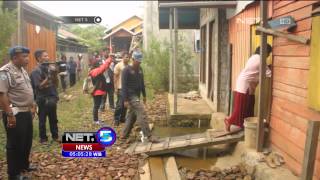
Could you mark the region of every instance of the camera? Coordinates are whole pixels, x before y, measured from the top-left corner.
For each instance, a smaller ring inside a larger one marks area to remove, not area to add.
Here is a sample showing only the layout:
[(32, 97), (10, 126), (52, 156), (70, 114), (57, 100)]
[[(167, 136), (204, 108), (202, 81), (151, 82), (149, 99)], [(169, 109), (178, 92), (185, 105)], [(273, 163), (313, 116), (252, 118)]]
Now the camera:
[(59, 69), (57, 68), (58, 66), (58, 62), (44, 62), (42, 63), (41, 63), (40, 67), (42, 76), (44, 76), (44, 80), (46, 78), (48, 78), (49, 82), (50, 82), (55, 79), (58, 73), (59, 73)]

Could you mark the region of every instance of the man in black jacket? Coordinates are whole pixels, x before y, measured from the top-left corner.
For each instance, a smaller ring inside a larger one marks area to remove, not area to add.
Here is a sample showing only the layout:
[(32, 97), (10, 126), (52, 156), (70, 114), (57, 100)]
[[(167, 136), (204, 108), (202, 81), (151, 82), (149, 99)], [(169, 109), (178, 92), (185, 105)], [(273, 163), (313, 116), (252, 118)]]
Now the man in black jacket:
[[(127, 120), (126, 121), (125, 126), (119, 139), (124, 139), (128, 137), (134, 125), (135, 121), (137, 121), (143, 133), (143, 136), (147, 138), (147, 140), (154, 142), (158, 141), (152, 137), (148, 122), (147, 121), (147, 115), (144, 106), (146, 102), (146, 93), (145, 89), (143, 72), (140, 66), (142, 59), (142, 53), (138, 51), (134, 51), (132, 56), (133, 58), (133, 66), (128, 66), (123, 70), (122, 75), (122, 87), (121, 91), (123, 98), (124, 102), (124, 106), (128, 108)], [(140, 101), (140, 94), (143, 95), (143, 105)]]
[(46, 134), (46, 119), (48, 115), (49, 120), (50, 130), (52, 135), (52, 139), (57, 142), (60, 142), (58, 135), (58, 129), (57, 122), (58, 124), (57, 115), (57, 101), (59, 100), (57, 90), (58, 81), (57, 78), (57, 71), (52, 65), (48, 64), (49, 58), (48, 53), (44, 50), (40, 49), (35, 51), (34, 55), (39, 65), (32, 71), (31, 76), (31, 80), (32, 84), (35, 94), (35, 98), (38, 105), (39, 129), (40, 143), (45, 143), (49, 140)]

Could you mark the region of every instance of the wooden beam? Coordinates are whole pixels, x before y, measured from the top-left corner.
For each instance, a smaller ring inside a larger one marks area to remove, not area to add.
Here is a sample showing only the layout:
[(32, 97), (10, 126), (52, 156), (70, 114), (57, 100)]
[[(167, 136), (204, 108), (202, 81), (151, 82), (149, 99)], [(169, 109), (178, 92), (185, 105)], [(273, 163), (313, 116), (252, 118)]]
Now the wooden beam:
[(309, 121), (308, 123), (308, 127), (306, 139), (304, 154), (304, 158), (303, 162), (301, 180), (312, 180), (313, 176), (315, 163), (317, 148), (319, 132), (320, 122), (318, 121)]
[(312, 14), (315, 14), (320, 13), (320, 7), (317, 8), (312, 11)]
[(143, 169), (144, 173), (140, 174), (140, 180), (150, 180), (151, 178), (151, 173), (150, 166), (148, 161), (148, 159), (142, 167), (142, 171)]
[(196, 2), (177, 2), (163, 3), (159, 3), (159, 7), (162, 8), (186, 8), (190, 7), (195, 8), (236, 8), (237, 4), (237, 2), (235, 1), (198, 1)]
[[(264, 88), (260, 88), (259, 93), (258, 115), (259, 119), (258, 118), (257, 135), (256, 149), (259, 153), (263, 150), (264, 138), (264, 121), (265, 117), (264, 104), (265, 102), (266, 92)], [(260, 63), (260, 68), (259, 79), (260, 87), (265, 87), (266, 71), (267, 48), (267, 34), (263, 32), (261, 34), (260, 54), (261, 58)], [(261, 17), (262, 18), (261, 25), (265, 28), (267, 24), (268, 1), (260, 1)]]
[(181, 180), (180, 174), (178, 169), (177, 164), (175, 160), (175, 157), (173, 156), (169, 156), (171, 157), (167, 157), (163, 158), (165, 169), (167, 180)]
[(173, 53), (174, 55), (173, 46), (173, 31), (172, 33), (173, 29), (173, 8), (170, 8), (169, 15), (169, 20), (170, 42), (170, 57), (169, 62), (170, 60), (169, 67), (169, 93), (173, 93)]
[(174, 44), (173, 48), (174, 52), (173, 59), (174, 60), (173, 67), (173, 73), (174, 79), (173, 77), (174, 93), (174, 102), (173, 113), (176, 114), (177, 114), (177, 61), (178, 55), (177, 57), (178, 49), (178, 9), (176, 8), (175, 7), (173, 11), (174, 15), (174, 22), (173, 20), (174, 28)]
[(306, 37), (294, 35), (279, 31), (267, 28), (266, 28), (259, 26), (257, 27), (257, 31), (259, 31), (267, 34), (276, 36), (281, 37), (283, 37), (293, 41), (305, 44), (308, 44), (310, 40), (309, 38), (304, 38)]
[(21, 2), (19, 1), (17, 1), (17, 33), (18, 31), (17, 35), (17, 39), (18, 45), (22, 45), (22, 30), (21, 25), (22, 21), (21, 17), (22, 19), (22, 11)]

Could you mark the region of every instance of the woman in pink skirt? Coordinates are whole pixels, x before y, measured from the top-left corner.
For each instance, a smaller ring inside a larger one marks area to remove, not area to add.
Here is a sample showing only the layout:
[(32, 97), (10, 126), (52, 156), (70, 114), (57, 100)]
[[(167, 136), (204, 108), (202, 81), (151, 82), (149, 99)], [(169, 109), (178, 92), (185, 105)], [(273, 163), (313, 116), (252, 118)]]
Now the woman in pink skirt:
[[(260, 60), (261, 62), (260, 55), (260, 47), (257, 47), (254, 54), (249, 58), (244, 69), (242, 70), (237, 79), (236, 88), (234, 92), (234, 98), (233, 111), (231, 115), (225, 119), (225, 127), (227, 131), (230, 131), (230, 125), (234, 125), (240, 128), (243, 128), (244, 119), (248, 117), (254, 116), (255, 90), (259, 82)], [(272, 47), (267, 43), (267, 56), (269, 56), (272, 51)], [(270, 67), (267, 67), (266, 74), (267, 77), (271, 77), (271, 72)]]

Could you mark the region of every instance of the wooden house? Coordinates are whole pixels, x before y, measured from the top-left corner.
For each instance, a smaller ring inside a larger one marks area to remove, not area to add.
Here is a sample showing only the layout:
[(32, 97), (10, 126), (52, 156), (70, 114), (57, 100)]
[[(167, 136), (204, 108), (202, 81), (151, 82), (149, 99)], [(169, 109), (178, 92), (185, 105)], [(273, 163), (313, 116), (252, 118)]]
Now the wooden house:
[(46, 49), (48, 53), (51, 60), (56, 60), (56, 34), (59, 24), (60, 19), (57, 17), (25, 1), (4, 1), (4, 7), (11, 9), (17, 9), (18, 15), (18, 28), (17, 33), (13, 36), (12, 41), (12, 46), (20, 44), (29, 48), (31, 52), (29, 56), (29, 63), (27, 69), (29, 73), (37, 64), (33, 54), (36, 49)]
[[(268, 86), (266, 87), (269, 93), (265, 108), (267, 115), (270, 128), (269, 141), (269, 145), (274, 149), (282, 153), (286, 161), (286, 165), (297, 175), (302, 175), (302, 163), (308, 158), (304, 156), (306, 148), (307, 132), (308, 123), (311, 121), (320, 121), (320, 91), (319, 84), (320, 78), (319, 74), (320, 66), (319, 67), (320, 47), (319, 39), (320, 33), (320, 20), (319, 11), (314, 11), (320, 6), (320, 1), (277, 1), (268, 1), (268, 20), (274, 20), (283, 17), (291, 16), (296, 23), (296, 27), (286, 33), (299, 36), (310, 40), (310, 44), (304, 44), (282, 37), (268, 35), (268, 43), (272, 45), (273, 51), (268, 63), (272, 64), (273, 73)], [(229, 19), (229, 42), (232, 46), (232, 71), (231, 75), (232, 89), (235, 88), (236, 79), (247, 60), (254, 50), (260, 43), (260, 37), (256, 33), (256, 29), (260, 21), (260, 6), (259, 2), (253, 2), (246, 6), (244, 10)], [(317, 152), (314, 175), (314, 179), (320, 179), (320, 147)]]
[(143, 27), (143, 20), (139, 17), (135, 15), (131, 17), (122, 22), (106, 31), (105, 30), (106, 36), (103, 37), (103, 39), (106, 43), (106, 47), (112, 47), (112, 52), (129, 51), (132, 39), (135, 36), (140, 36), (142, 35)]

